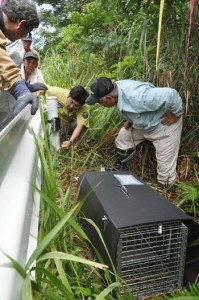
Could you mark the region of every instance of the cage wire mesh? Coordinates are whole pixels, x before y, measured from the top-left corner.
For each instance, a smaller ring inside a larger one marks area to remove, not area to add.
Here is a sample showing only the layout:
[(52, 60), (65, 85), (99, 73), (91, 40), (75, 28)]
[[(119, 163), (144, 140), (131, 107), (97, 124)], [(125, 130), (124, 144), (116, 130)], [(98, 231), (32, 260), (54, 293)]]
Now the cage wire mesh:
[(180, 220), (177, 221), (146, 224), (133, 226), (120, 229), (120, 234), (117, 251), (117, 270), (122, 280), (124, 280), (134, 296), (140, 296), (167, 293), (182, 287), (183, 281), (186, 248), (188, 229)]

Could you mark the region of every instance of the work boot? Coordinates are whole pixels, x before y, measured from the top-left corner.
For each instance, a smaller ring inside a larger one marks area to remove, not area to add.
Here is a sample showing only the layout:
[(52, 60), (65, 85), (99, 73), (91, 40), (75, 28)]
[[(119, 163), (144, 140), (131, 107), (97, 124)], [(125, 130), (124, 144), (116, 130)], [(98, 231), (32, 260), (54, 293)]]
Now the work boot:
[[(129, 167), (128, 167), (130, 159), (132, 158), (128, 156), (132, 155), (131, 154), (135, 153), (135, 150), (132, 148), (126, 149), (128, 150), (124, 150), (117, 148), (116, 149), (116, 159), (113, 167), (117, 170), (119, 170), (128, 171)], [(129, 161), (127, 158), (129, 157)]]

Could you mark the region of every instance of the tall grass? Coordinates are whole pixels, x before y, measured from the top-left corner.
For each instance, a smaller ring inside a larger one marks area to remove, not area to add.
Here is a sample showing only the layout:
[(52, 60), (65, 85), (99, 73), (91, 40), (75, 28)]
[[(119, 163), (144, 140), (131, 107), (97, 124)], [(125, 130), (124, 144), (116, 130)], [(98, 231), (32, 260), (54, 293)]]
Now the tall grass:
[[(62, 150), (52, 156), (48, 147), (48, 138), (45, 134), (43, 140), (37, 142), (38, 152), (42, 161), (43, 183), (41, 194), (41, 208), (39, 241), (41, 245), (46, 236), (50, 234), (63, 219), (66, 214), (71, 214), (60, 230), (54, 235), (52, 240), (47, 244), (45, 250), (48, 254), (38, 253), (38, 264), (36, 268), (37, 276), (37, 287), (39, 295), (43, 295), (44, 299), (64, 299), (64, 294), (70, 299), (114, 299), (110, 292), (121, 285), (115, 272), (116, 281), (111, 283), (106, 289), (103, 273), (95, 268), (91, 270), (87, 263), (79, 265), (70, 255), (80, 258), (89, 258), (89, 261), (93, 261), (94, 257), (87, 244), (88, 238), (79, 225), (76, 218), (79, 209), (78, 202), (78, 188), (74, 178), (86, 170), (99, 170), (101, 161), (111, 165), (114, 160), (114, 140), (122, 121), (113, 109), (106, 109), (97, 105), (91, 108), (91, 126), (70, 150)], [(87, 57), (77, 56), (70, 52), (64, 57), (52, 52), (43, 59), (42, 70), (47, 84), (68, 88), (81, 84), (88, 88), (90, 83), (98, 74), (102, 73), (99, 62), (95, 55)], [(131, 162), (131, 170), (155, 188), (156, 164), (154, 156), (154, 150), (148, 142), (137, 149), (137, 158)], [(198, 127), (195, 122), (185, 124), (186, 131), (183, 135), (183, 144), (180, 153), (178, 171), (182, 166), (185, 153), (189, 158), (190, 168), (196, 163), (198, 143), (196, 137), (198, 133)], [(181, 177), (185, 184), (198, 183), (196, 172), (191, 172), (185, 177)], [(181, 193), (175, 193), (159, 190), (169, 198), (178, 202), (183, 199)], [(118, 289), (118, 299), (126, 300), (134, 298), (126, 291), (122, 297)], [(160, 80), (165, 83), (168, 78), (163, 76)], [(187, 194), (184, 203), (189, 201)], [(43, 125), (45, 128), (45, 122), (43, 118)], [(197, 206), (195, 201), (193, 209)], [(172, 80), (172, 74), (170, 74), (170, 80)], [(66, 257), (70, 258), (67, 262)], [(96, 250), (96, 254), (100, 257)]]
[[(199, 71), (198, 54), (194, 45), (190, 46), (186, 81), (183, 78), (185, 55), (184, 51), (188, 21), (185, 17), (180, 23), (174, 21), (171, 27), (166, 19), (163, 25), (162, 40), (159, 67), (158, 73), (155, 69), (156, 28), (155, 18), (145, 18), (140, 12), (140, 16), (136, 16), (131, 23), (127, 22), (129, 29), (125, 31), (126, 35), (120, 47), (119, 59), (108, 69), (101, 68), (106, 65), (101, 54), (86, 52), (80, 55), (74, 48), (66, 50), (64, 55), (60, 55), (53, 51), (46, 52), (42, 62), (42, 71), (47, 84), (69, 89), (79, 83), (88, 89), (91, 82), (98, 74), (109, 76), (114, 79), (123, 79), (130, 78), (140, 80), (150, 81), (159, 86), (171, 86), (178, 90), (183, 99), (185, 110), (181, 145), (178, 162), (178, 175), (180, 183), (174, 192), (163, 190), (156, 185), (156, 166), (155, 153), (152, 145), (148, 142), (138, 147), (136, 155), (130, 165), (131, 170), (164, 195), (198, 219), (198, 163), (199, 159), (198, 150), (199, 144), (198, 107), (198, 77)], [(39, 150), (42, 145), (38, 145), (38, 151), (43, 161), (42, 165), (43, 171), (43, 185), (41, 193), (40, 245), (45, 239), (63, 219), (65, 214), (69, 214), (73, 211), (69, 219), (46, 247), (45, 251), (52, 253), (44, 255), (42, 261), (38, 255), (37, 278), (39, 285), (39, 293), (48, 291), (48, 295), (42, 294), (48, 299), (63, 299), (63, 294), (68, 299), (103, 299), (112, 299), (110, 292), (120, 285), (115, 273), (116, 282), (106, 288), (102, 273), (83, 264), (79, 265), (73, 261), (67, 262), (62, 260), (63, 254), (82, 256), (89, 253), (88, 258), (92, 260), (93, 256), (87, 244), (88, 239), (75, 219), (79, 209), (78, 202), (78, 191), (74, 178), (86, 170), (99, 170), (101, 160), (108, 164), (112, 164), (114, 160), (114, 140), (122, 121), (113, 109), (108, 109), (97, 106), (91, 108), (91, 127), (85, 132), (80, 140), (69, 151), (61, 151), (52, 157), (47, 149), (43, 152)], [(198, 296), (198, 285), (190, 287), (190, 292), (178, 292), (170, 296), (179, 299), (191, 299)], [(118, 299), (132, 299), (128, 292), (121, 296), (118, 292)], [(198, 34), (195, 29), (195, 38), (195, 42)], [(29, 287), (29, 279), (25, 283)], [(179, 7), (179, 20), (180, 18), (180, 5)], [(47, 142), (47, 137), (45, 137), (45, 145)], [(167, 20), (171, 20), (169, 15)]]
[(69, 89), (75, 86), (80, 84), (85, 86), (85, 88), (89, 88), (90, 81), (91, 83), (99, 71), (100, 60), (93, 54), (87, 54), (83, 57), (74, 51), (68, 51), (63, 55), (58, 54), (52, 50), (48, 50), (50, 51), (44, 55), (41, 68), (44, 76), (45, 82), (50, 85), (57, 86)]
[[(22, 290), (22, 300), (39, 300), (43, 299), (54, 300), (59, 300), (64, 299), (71, 300), (90, 299), (103, 300), (101, 299), (113, 300), (112, 292), (119, 299), (126, 299), (120, 293), (121, 283), (113, 264), (112, 265), (113, 273), (108, 270), (108, 266), (104, 265), (100, 254), (84, 232), (79, 224), (77, 216), (81, 207), (85, 199), (78, 200), (78, 189), (74, 194), (72, 182), (68, 184), (67, 188), (64, 190), (59, 181), (59, 177), (60, 157), (58, 152), (51, 153), (50, 149), (49, 140), (46, 130), (46, 119), (42, 109), (42, 99), (40, 99), (40, 110), (42, 122), (43, 133), (41, 137), (34, 136), (38, 154), (41, 162), (42, 178), (42, 189), (35, 188), (40, 195), (41, 202), (40, 213), (40, 220), (38, 246), (33, 253), (23, 269), (15, 260), (8, 256), (13, 266), (24, 280)], [(91, 220), (86, 219), (95, 229), (105, 247), (108, 256), (110, 257), (102, 236), (98, 228)], [(87, 243), (93, 246), (94, 251), (100, 263), (96, 262)], [(129, 300), (133, 299), (133, 295), (129, 295), (128, 289), (124, 285), (124, 291)], [(73, 152), (68, 162), (74, 167), (74, 154)], [(109, 283), (105, 282), (105, 276)], [(36, 274), (35, 280), (33, 274)]]
[[(90, 242), (88, 238), (76, 219), (79, 210), (82, 204), (77, 202), (77, 195), (72, 194), (72, 187), (70, 183), (65, 193), (59, 185), (56, 178), (57, 168), (57, 162), (59, 158), (59, 154), (55, 152), (51, 155), (48, 137), (45, 128), (45, 118), (41, 108), (42, 104), (40, 102), (40, 108), (42, 119), (42, 124), (44, 135), (40, 141), (35, 136), (35, 140), (42, 167), (42, 191), (38, 191), (41, 197), (40, 232), (38, 244), (40, 244), (27, 263), (26, 269), (28, 270), (32, 263), (37, 259), (37, 266), (32, 270), (36, 271), (36, 282), (32, 285), (39, 297), (48, 297), (47, 299), (85, 299), (86, 296), (90, 296), (97, 295), (96, 299), (103, 299), (101, 295), (106, 295), (108, 299), (112, 299), (110, 292), (121, 286), (116, 270), (115, 275), (116, 282), (112, 281), (112, 278), (106, 270), (107, 266), (98, 263), (90, 259), (86, 259), (87, 254), (84, 248), (87, 247), (83, 243)], [(97, 268), (104, 270), (106, 276), (109, 280), (110, 284), (108, 288), (102, 288), (101, 284), (104, 280), (101, 273), (97, 272)], [(94, 249), (101, 262), (100, 254)], [(59, 293), (60, 298), (54, 296)], [(96, 226), (96, 231), (100, 234), (98, 230)]]

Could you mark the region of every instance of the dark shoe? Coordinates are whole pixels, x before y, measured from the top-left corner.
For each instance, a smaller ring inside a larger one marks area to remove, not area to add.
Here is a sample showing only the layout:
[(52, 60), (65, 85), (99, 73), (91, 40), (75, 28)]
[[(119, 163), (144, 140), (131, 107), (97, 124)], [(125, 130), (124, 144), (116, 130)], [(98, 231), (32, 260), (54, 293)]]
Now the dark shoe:
[(131, 148), (126, 150), (122, 150), (118, 148), (116, 148), (116, 159), (114, 165), (114, 166), (117, 170), (121, 170), (128, 171), (128, 165), (130, 161), (130, 160), (135, 153), (135, 149)]
[(165, 184), (158, 183), (158, 186), (163, 190), (167, 192), (171, 192), (172, 193), (176, 192), (176, 190), (178, 187), (175, 183), (167, 184), (163, 185)]
[(114, 166), (109, 166), (102, 162), (101, 163), (101, 171), (127, 171), (129, 170), (127, 165), (118, 164), (112, 165)]

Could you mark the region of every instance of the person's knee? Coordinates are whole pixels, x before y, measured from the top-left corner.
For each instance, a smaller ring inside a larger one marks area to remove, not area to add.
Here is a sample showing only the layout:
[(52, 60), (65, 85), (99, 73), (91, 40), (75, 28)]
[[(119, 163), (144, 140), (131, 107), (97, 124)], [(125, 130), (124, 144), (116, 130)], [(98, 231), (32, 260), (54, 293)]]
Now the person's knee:
[(132, 148), (132, 143), (130, 139), (129, 133), (125, 128), (121, 128), (119, 131), (119, 132), (116, 138), (115, 143), (116, 148), (123, 149), (125, 150), (129, 148)]

